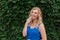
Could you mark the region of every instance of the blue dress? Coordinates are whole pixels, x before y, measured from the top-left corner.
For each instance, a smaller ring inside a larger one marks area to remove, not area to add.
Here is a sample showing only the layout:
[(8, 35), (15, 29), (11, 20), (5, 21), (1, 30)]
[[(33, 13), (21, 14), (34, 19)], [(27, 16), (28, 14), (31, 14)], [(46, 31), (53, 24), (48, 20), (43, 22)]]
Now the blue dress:
[(40, 40), (41, 36), (40, 31), (39, 33), (39, 28), (37, 27), (31, 28), (28, 24), (27, 31), (27, 40)]

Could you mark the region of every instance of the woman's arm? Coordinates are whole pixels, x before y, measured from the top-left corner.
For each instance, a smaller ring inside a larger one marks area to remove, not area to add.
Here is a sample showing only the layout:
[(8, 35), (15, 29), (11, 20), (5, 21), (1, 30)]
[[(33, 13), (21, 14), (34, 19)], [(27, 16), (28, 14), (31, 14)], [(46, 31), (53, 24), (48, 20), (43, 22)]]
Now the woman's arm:
[(27, 28), (28, 24), (26, 22), (25, 24), (22, 32), (24, 38), (27, 34)]
[(24, 37), (27, 35), (27, 27), (32, 20), (31, 18), (33, 17), (29, 17), (26, 22), (23, 29), (22, 33)]
[(47, 40), (47, 37), (44, 25), (42, 22), (39, 27), (42, 39), (43, 40)]

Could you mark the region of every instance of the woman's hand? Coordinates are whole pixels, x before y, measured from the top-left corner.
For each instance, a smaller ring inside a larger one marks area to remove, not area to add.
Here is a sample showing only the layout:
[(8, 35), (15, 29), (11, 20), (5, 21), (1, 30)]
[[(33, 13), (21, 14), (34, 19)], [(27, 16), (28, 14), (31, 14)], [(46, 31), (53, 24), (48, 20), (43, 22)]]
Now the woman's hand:
[(26, 24), (28, 24), (32, 21), (32, 17), (29, 17), (26, 22)]

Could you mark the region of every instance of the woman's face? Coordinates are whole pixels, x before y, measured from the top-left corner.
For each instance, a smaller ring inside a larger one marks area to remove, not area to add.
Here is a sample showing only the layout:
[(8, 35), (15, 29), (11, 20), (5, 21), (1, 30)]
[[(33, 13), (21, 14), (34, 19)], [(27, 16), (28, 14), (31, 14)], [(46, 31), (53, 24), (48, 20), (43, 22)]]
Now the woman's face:
[(35, 18), (36, 20), (38, 16), (38, 10), (33, 10), (30, 14), (30, 15), (34, 21)]

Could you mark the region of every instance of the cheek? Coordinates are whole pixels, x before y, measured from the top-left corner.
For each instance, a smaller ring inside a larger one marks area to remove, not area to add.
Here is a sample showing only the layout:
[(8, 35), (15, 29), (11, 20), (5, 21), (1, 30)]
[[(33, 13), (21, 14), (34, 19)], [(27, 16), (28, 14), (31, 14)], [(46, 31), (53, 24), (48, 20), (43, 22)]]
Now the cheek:
[(38, 15), (35, 15), (31, 18), (36, 19), (38, 18)]
[(31, 14), (30, 12), (29, 17), (33, 15)]
[(30, 13), (30, 16), (32, 16), (32, 13)]
[(38, 15), (38, 14), (36, 14), (35, 16), (37, 19)]

